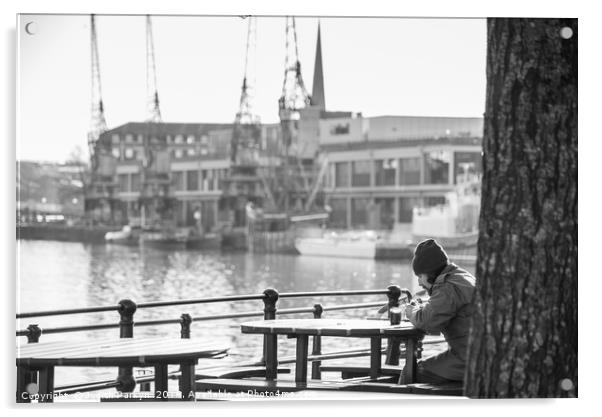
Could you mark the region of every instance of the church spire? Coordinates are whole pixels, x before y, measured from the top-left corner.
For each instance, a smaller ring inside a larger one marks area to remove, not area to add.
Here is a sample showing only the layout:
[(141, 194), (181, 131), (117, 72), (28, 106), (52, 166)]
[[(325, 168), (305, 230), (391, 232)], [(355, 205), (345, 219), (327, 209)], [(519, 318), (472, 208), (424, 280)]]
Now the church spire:
[(318, 34), (317, 39), (315, 60), (314, 69), (312, 90), (311, 101), (311, 105), (314, 106), (319, 107), (323, 110), (325, 110), (325, 105), (324, 82), (322, 63), (321, 39), (320, 30), (320, 24), (318, 21)]

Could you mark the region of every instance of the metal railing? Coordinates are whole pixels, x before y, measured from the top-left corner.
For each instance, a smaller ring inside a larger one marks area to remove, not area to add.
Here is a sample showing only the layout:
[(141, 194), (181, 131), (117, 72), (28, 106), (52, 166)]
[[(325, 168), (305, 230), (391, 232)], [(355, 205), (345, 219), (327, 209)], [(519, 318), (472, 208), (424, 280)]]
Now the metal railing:
[[(41, 328), (36, 324), (30, 324), (27, 328), (16, 331), (16, 336), (27, 337), (28, 343), (38, 343), (42, 334), (51, 334), (101, 330), (119, 328), (120, 338), (132, 338), (134, 334), (134, 315), (138, 309), (214, 303), (260, 300), (264, 303), (264, 311), (253, 311), (216, 315), (192, 317), (185, 312), (177, 319), (148, 320), (135, 322), (135, 326), (153, 326), (173, 324), (179, 324), (181, 338), (191, 338), (191, 322), (264, 316), (264, 320), (273, 320), (279, 315), (310, 313), (317, 319), (322, 318), (323, 311), (347, 310), (380, 307), (382, 302), (359, 303), (325, 306), (317, 303), (311, 307), (277, 309), (277, 303), (280, 298), (325, 297), (373, 295), (386, 295), (388, 308), (398, 306), (402, 295), (411, 300), (411, 293), (406, 289), (402, 289), (396, 285), (390, 285), (387, 289), (379, 290), (328, 291), (279, 293), (274, 289), (268, 288), (261, 294), (239, 295), (182, 300), (149, 302), (137, 304), (133, 300), (126, 299), (119, 301), (117, 305), (20, 313), (16, 313), (16, 319), (116, 311), (120, 314), (119, 323), (109, 323), (48, 328)], [(57, 387), (55, 391), (68, 392), (78, 392), (115, 388), (119, 391), (130, 392), (134, 390), (136, 383), (131, 367), (120, 367), (117, 381), (106, 381)], [(314, 336), (310, 360), (312, 364), (312, 379), (321, 379), (320, 365), (322, 360), (365, 356), (367, 351), (362, 350), (335, 352), (323, 354), (321, 348), (321, 336)], [(249, 366), (261, 364), (267, 366), (264, 359), (267, 349), (276, 347), (276, 336), (266, 334), (263, 343), (263, 356), (261, 361), (245, 364)], [(389, 341), (386, 351), (388, 364), (397, 364), (400, 356), (399, 345)], [(143, 376), (138, 382), (146, 383), (146, 389), (153, 376)], [(280, 365), (294, 362), (294, 358), (281, 359)], [(33, 383), (37, 378), (33, 372), (29, 377)]]

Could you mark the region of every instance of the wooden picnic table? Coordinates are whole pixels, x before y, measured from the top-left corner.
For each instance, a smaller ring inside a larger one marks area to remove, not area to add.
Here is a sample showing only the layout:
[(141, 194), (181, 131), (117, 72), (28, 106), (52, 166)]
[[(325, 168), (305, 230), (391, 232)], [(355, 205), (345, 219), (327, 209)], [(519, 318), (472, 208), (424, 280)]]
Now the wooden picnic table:
[(157, 398), (168, 399), (168, 364), (180, 365), (181, 374), (180, 387), (182, 399), (194, 399), (195, 379), (195, 366), (200, 358), (212, 358), (226, 353), (229, 347), (197, 339), (153, 338), (122, 338), (120, 339), (101, 339), (86, 341), (63, 341), (32, 343), (17, 346), (16, 364), (17, 368), (17, 402), (27, 402), (27, 374), (33, 371), (38, 371), (38, 393), (41, 401), (52, 402), (54, 387), (54, 366), (80, 366), (103, 367), (110, 366), (155, 367), (155, 393), (160, 393)]
[(381, 357), (382, 353), (381, 338), (395, 338), (406, 345), (406, 371), (404, 384), (413, 383), (415, 379), (416, 363), (416, 350), (418, 342), (424, 337), (424, 332), (416, 328), (409, 322), (405, 321), (398, 325), (391, 325), (388, 320), (331, 319), (290, 319), (286, 320), (266, 320), (243, 323), (241, 327), (242, 333), (265, 334), (267, 340), (265, 356), (266, 366), (266, 377), (273, 380), (276, 376), (277, 364), (277, 335), (285, 335), (296, 338), (296, 359), (295, 382), (307, 383), (308, 336), (321, 336), (371, 338), (370, 370), (370, 378), (377, 378), (381, 372)]

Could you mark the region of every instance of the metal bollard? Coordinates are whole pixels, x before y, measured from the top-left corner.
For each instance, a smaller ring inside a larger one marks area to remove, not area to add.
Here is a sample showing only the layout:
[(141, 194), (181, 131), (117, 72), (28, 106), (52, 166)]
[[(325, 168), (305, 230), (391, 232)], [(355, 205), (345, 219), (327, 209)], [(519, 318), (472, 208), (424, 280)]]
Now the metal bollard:
[[(276, 380), (278, 363), (277, 358), (277, 335), (266, 334), (264, 335), (263, 352), (263, 357), (262, 362), (265, 363), (266, 369), (266, 380)], [(278, 293), (275, 289), (269, 288), (263, 291), (265, 297), (263, 298), (264, 306), (264, 320), (274, 320), (276, 317), (276, 305), (278, 298)], [(269, 357), (272, 361), (267, 361)]]
[[(120, 338), (133, 338), (133, 332), (134, 322), (133, 317), (137, 308), (136, 303), (128, 299), (120, 300), (118, 311), (120, 315), (119, 330), (120, 328)], [(132, 392), (136, 386), (136, 381), (133, 375), (133, 371), (132, 367), (119, 367), (119, 371), (117, 381), (120, 384), (115, 388), (121, 392)]]
[[(311, 379), (321, 379), (321, 372), (320, 367), (321, 365), (321, 361), (312, 361), (312, 366)], [(312, 355), (321, 355), (321, 336), (313, 336), (312, 341), (313, 342), (312, 349)], [(320, 304), (315, 304), (313, 314), (315, 319), (321, 319), (323, 311), (323, 306)]]

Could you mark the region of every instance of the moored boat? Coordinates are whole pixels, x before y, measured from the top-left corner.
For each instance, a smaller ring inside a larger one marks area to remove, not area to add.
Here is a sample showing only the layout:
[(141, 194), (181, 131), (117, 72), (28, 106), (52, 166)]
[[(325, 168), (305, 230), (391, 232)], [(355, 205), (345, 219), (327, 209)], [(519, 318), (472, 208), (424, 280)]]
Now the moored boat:
[(301, 255), (326, 256), (375, 259), (376, 249), (378, 236), (373, 231), (366, 231), (364, 232), (348, 232), (342, 233), (332, 232), (328, 233), (321, 237), (313, 237), (297, 238), (295, 241), (295, 247)]
[(107, 232), (104, 238), (106, 243), (110, 243), (126, 245), (137, 245), (139, 242), (141, 229), (138, 225), (138, 227), (129, 225), (125, 225), (122, 229), (123, 230)]
[(188, 238), (188, 230), (172, 229), (144, 229), (140, 235), (140, 244), (149, 247), (178, 247), (185, 248)]
[(476, 177), (471, 179), (465, 178), (459, 182), (455, 190), (445, 195), (445, 203), (431, 207), (415, 207), (413, 211), (412, 228), (412, 240), (416, 243), (427, 238), (434, 238), (447, 248), (475, 247), (478, 236), (478, 224), (480, 208), (480, 179)]

